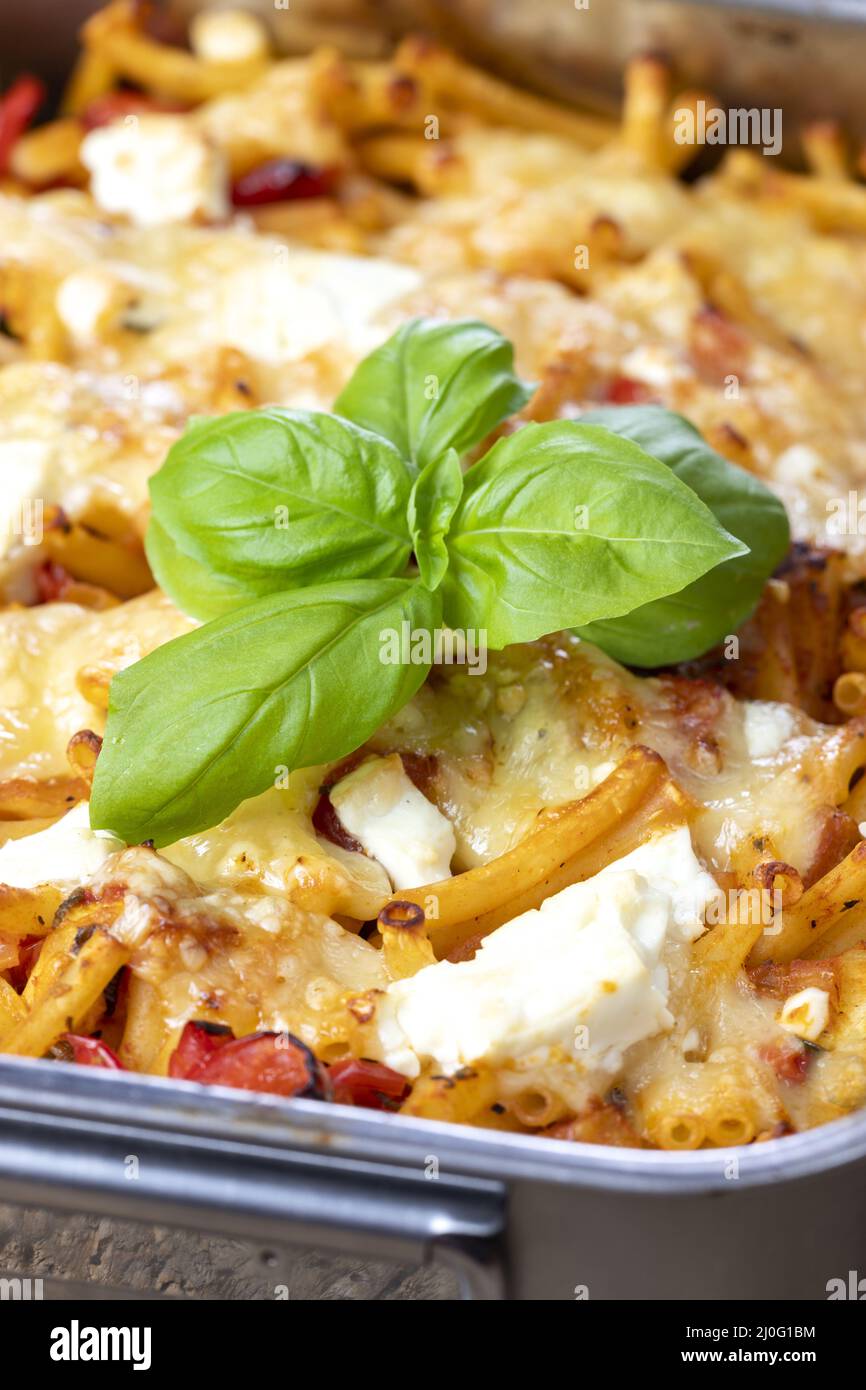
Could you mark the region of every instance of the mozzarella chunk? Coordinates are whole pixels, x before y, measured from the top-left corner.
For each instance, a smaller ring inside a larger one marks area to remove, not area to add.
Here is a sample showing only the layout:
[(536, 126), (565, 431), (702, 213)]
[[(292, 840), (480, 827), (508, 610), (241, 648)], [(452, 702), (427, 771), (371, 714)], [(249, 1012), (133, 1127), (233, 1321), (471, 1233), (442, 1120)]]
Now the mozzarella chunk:
[(807, 987), (786, 999), (778, 1017), (778, 1021), (781, 1027), (806, 1041), (814, 1042), (828, 1025), (830, 1013), (830, 1001), (828, 992), (817, 987)]
[(75, 343), (85, 345), (96, 340), (101, 330), (128, 296), (128, 291), (121, 280), (101, 267), (93, 266), (76, 271), (65, 277), (58, 288), (56, 299), (57, 312), (65, 328)]
[(429, 1059), (448, 1073), (480, 1060), (495, 1065), (558, 1049), (590, 1069), (617, 1071), (626, 1047), (671, 1028), (674, 1021), (667, 1007), (668, 975), (661, 956), (668, 939), (693, 940), (702, 931), (702, 915), (720, 891), (693, 853), (688, 830), (684, 827), (649, 842), (585, 882), (571, 886), (493, 932), (482, 943), (473, 961), (454, 964), (444, 960), (390, 986), (377, 1007), (376, 1022), (382, 1061), (414, 1078)]
[(744, 730), (748, 753), (751, 758), (771, 757), (779, 753), (795, 731), (795, 723), (790, 708), (782, 703), (767, 701), (754, 701), (744, 705)]
[(60, 885), (85, 883), (102, 868), (110, 856), (125, 848), (125, 843), (107, 831), (90, 829), (89, 803), (81, 802), (55, 823), (31, 835), (7, 841), (0, 849), (0, 882), (6, 886), (30, 889), (47, 882)]
[(437, 882), (451, 876), (450, 864), (456, 848), (454, 831), (446, 818), (418, 789), (406, 774), (399, 754), (367, 762), (336, 784), (330, 791), (331, 801), (345, 827), (372, 857), (381, 863), (397, 890)]
[(124, 215), (138, 226), (150, 227), (198, 219), (218, 220), (228, 215), (227, 170), (221, 154), (184, 117), (162, 114), (132, 116), (90, 132), (82, 143), (81, 158), (91, 175), (91, 191), (98, 204), (109, 212)]
[(267, 56), (269, 49), (267, 33), (261, 21), (254, 15), (244, 11), (231, 9), (219, 11), (205, 10), (195, 15), (191, 20), (189, 35), (192, 49), (197, 56), (209, 62), (237, 62)]
[(383, 330), (375, 325), (375, 317), (390, 304), (417, 288), (420, 279), (414, 270), (382, 259), (356, 257), (283, 246), (271, 245), (250, 255), (227, 275), (219, 286), (208, 331), (219, 341), (231, 343), (254, 359), (272, 364), (295, 361), (335, 343), (354, 359), (362, 357), (382, 342)]

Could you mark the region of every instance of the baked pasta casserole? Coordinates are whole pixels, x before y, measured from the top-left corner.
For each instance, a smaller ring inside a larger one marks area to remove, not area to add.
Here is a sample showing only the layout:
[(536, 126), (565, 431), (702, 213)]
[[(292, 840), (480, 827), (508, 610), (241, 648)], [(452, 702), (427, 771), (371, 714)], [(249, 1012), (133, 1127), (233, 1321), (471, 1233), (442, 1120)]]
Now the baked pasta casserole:
[(803, 169), (737, 145), (708, 169), (675, 135), (676, 113), (705, 111), (707, 93), (681, 92), (659, 58), (631, 62), (616, 123), (514, 89), (423, 38), (407, 38), (387, 61), (350, 60), (330, 46), (278, 60), (258, 19), (235, 10), (199, 15), (182, 44), (165, 41), (148, 6), (116, 0), (85, 24), (80, 58), (56, 115), (36, 77), (19, 76), (0, 98), (0, 818), (0, 1052), (337, 1102), (574, 1141), (679, 1150), (763, 1141), (827, 1122), (866, 1104), (866, 778), (866, 193), (840, 132), (824, 124), (802, 131)]

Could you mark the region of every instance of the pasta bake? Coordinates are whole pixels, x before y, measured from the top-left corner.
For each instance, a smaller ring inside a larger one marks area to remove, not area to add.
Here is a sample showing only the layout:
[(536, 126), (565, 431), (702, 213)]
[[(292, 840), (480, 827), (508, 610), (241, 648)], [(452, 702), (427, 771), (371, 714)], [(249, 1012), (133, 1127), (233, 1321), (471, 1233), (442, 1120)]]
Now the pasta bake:
[(350, 60), (330, 46), (278, 60), (258, 19), (240, 11), (200, 14), (182, 47), (156, 37), (149, 6), (116, 0), (90, 19), (60, 111), (47, 120), (39, 79), (22, 75), (0, 98), (0, 585), (0, 1052), (369, 1107), (569, 1141), (682, 1150), (764, 1141), (822, 1124), (866, 1104), (866, 526), (859, 497), (866, 473), (866, 194), (840, 132), (824, 124), (803, 131), (804, 170), (737, 146), (709, 170), (673, 135), (677, 111), (705, 119), (707, 93), (681, 92), (658, 57), (629, 65), (617, 123), (510, 87), (422, 37), (406, 39), (386, 60)]

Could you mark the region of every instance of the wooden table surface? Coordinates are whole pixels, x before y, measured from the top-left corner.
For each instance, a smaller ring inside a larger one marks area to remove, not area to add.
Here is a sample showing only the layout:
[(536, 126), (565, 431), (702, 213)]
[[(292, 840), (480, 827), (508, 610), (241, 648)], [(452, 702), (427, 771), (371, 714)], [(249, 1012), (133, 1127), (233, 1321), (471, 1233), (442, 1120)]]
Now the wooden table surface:
[(87, 1215), (73, 1215), (0, 1205), (0, 1277), (42, 1278), (45, 1299), (175, 1298), (250, 1300), (285, 1298), (292, 1300), (443, 1300), (457, 1298), (457, 1284), (450, 1272), (428, 1267), (415, 1269), (303, 1250), (269, 1250), (256, 1244), (159, 1227), (151, 1227)]

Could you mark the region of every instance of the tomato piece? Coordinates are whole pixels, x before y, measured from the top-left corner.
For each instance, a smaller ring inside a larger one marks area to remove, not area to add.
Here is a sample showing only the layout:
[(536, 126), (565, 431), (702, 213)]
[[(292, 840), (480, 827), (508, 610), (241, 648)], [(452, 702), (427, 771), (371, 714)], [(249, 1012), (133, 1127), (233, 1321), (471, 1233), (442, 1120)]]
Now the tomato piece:
[(334, 1088), (334, 1099), (338, 1102), (376, 1109), (393, 1109), (404, 1100), (409, 1090), (409, 1083), (403, 1075), (383, 1064), (371, 1060), (351, 1058), (334, 1064), (330, 1067), (330, 1075)]
[(742, 381), (747, 378), (751, 357), (752, 341), (746, 331), (714, 307), (708, 305), (695, 315), (689, 328), (688, 355), (700, 378), (709, 385), (724, 386), (729, 376), (735, 376)]
[(310, 1049), (289, 1033), (258, 1033), (228, 1042), (215, 1053), (197, 1073), (194, 1079), (203, 1084), (214, 1084), (284, 1096), (302, 1096), (324, 1100), (332, 1098), (332, 1088), (325, 1068), (319, 1063)]
[(17, 78), (0, 99), (0, 176), (8, 171), (10, 156), (15, 143), (30, 125), (47, 95), (44, 83), (38, 78), (28, 73)]
[(110, 92), (91, 101), (84, 110), (81, 118), (87, 131), (107, 125), (130, 115), (153, 113), (182, 113), (190, 108), (181, 104), (162, 101), (143, 93), (129, 90), (120, 90)]
[(25, 936), (19, 942), (18, 963), (7, 971), (7, 978), (17, 993), (22, 994), (44, 943), (45, 937)]
[(73, 582), (72, 577), (62, 565), (52, 560), (46, 560), (37, 567), (34, 575), (37, 594), (37, 602), (41, 604), (61, 601), (69, 585)]
[(792, 1040), (791, 1045), (769, 1044), (760, 1046), (757, 1053), (773, 1070), (777, 1078), (781, 1081), (796, 1085), (802, 1083), (805, 1079), (811, 1054), (806, 1047)]
[(312, 823), (317, 835), (346, 850), (363, 853), (363, 846), (346, 829), (331, 801), (328, 792), (322, 792), (312, 814)]
[(232, 202), (235, 207), (256, 206), (290, 200), (303, 200), (327, 195), (333, 188), (336, 172), (333, 168), (315, 168), (296, 161), (285, 159), (272, 159), (252, 169), (237, 179), (232, 186)]
[(233, 1041), (233, 1035), (230, 1029), (221, 1025), (216, 1025), (194, 1021), (186, 1023), (179, 1043), (169, 1062), (168, 1073), (173, 1078), (190, 1080), (197, 1079), (202, 1069), (220, 1049)]
[(116, 1053), (102, 1040), (81, 1035), (65, 1033), (59, 1041), (68, 1045), (72, 1050), (74, 1063), (98, 1067), (111, 1070), (125, 1070)]
[(614, 404), (640, 404), (649, 402), (652, 398), (652, 390), (648, 384), (639, 380), (621, 376), (610, 382), (604, 394), (604, 400)]

